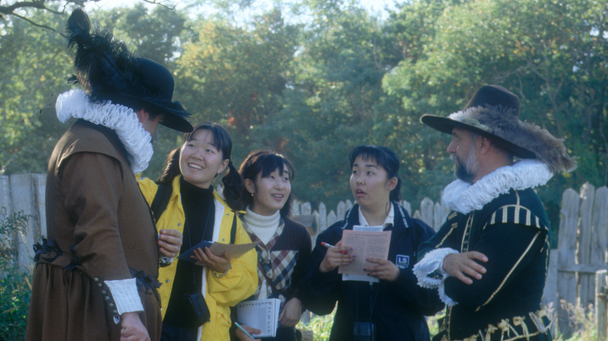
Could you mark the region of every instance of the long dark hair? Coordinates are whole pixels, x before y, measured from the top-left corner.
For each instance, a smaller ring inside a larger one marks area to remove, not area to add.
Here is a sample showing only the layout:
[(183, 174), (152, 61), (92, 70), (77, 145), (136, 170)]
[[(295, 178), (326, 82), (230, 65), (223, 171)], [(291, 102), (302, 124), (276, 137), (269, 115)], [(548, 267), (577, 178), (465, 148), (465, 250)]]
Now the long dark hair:
[[(290, 178), (290, 183), (295, 177), (295, 171), (290, 161), (280, 154), (266, 150), (258, 150), (250, 153), (240, 166), (239, 172), (243, 179), (249, 179), (255, 184), (257, 175), (261, 173), (261, 177), (265, 177), (274, 171), (278, 169), (280, 175), (283, 175), (284, 167), (287, 166)], [(281, 217), (287, 217), (290, 212), (292, 197), (291, 191), (288, 198), (280, 212)], [(245, 194), (241, 196), (241, 203), (244, 207), (253, 205), (253, 196)]]
[(389, 199), (392, 201), (397, 201), (401, 200), (401, 180), (398, 175), (399, 169), (399, 160), (395, 152), (388, 148), (383, 146), (369, 145), (362, 145), (357, 147), (349, 154), (350, 166), (352, 170), (354, 162), (358, 156), (360, 156), (365, 159), (369, 159), (373, 160), (387, 172), (387, 180), (396, 177), (398, 181), (396, 186), (390, 193)]
[(174, 149), (167, 155), (166, 164), (161, 175), (156, 181), (157, 184), (171, 186), (174, 178), (182, 173), (179, 167), (181, 149), (184, 143), (190, 140), (196, 131), (201, 130), (208, 130), (213, 134), (214, 142), (218, 150), (222, 151), (222, 157), (229, 160), (228, 171), (222, 179), (223, 187), (223, 193), (227, 203), (232, 210), (242, 210), (243, 208), (240, 202), (241, 195), (245, 189), (243, 180), (230, 159), (231, 157), (232, 143), (231, 138), (227, 130), (218, 124), (211, 122), (202, 122), (195, 126), (192, 131), (183, 135), (182, 145)]

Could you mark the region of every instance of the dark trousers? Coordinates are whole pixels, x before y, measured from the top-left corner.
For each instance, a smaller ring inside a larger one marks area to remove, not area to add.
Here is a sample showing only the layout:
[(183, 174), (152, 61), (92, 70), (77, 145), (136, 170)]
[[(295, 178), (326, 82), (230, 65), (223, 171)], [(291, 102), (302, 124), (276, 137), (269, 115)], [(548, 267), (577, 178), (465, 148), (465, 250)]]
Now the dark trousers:
[(277, 330), (276, 337), (262, 338), (263, 341), (296, 341), (295, 332), (295, 328), (293, 327), (279, 327)]
[(197, 341), (198, 331), (198, 327), (193, 328), (179, 327), (174, 326), (164, 323), (162, 324), (161, 341)]

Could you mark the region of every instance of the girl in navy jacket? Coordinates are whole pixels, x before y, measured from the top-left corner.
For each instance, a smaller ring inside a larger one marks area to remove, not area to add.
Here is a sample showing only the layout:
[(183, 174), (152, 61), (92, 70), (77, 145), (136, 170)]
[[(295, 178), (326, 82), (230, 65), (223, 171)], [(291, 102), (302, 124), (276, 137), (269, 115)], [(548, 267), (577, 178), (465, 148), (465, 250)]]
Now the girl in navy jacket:
[[(355, 328), (374, 326), (375, 337), (367, 340), (429, 340), (430, 336), (424, 315), (433, 315), (444, 307), (435, 291), (418, 287), (416, 277), (411, 271), (417, 257), (416, 252), (419, 245), (434, 235), (434, 231), (421, 221), (410, 217), (405, 209), (399, 205), (401, 181), (398, 177), (399, 161), (394, 151), (382, 146), (359, 146), (352, 151), (349, 157), (352, 171), (350, 179), (351, 190), (357, 202), (347, 213), (345, 220), (337, 222), (318, 236), (316, 245), (307, 264), (306, 274), (301, 283), (301, 288), (305, 293), (305, 304), (310, 311), (321, 315), (331, 313), (338, 301), (338, 306), (329, 341), (358, 339), (355, 335)], [(379, 230), (392, 231), (388, 259), (371, 258), (365, 269), (369, 276), (355, 280), (346, 280), (338, 271), (339, 266), (351, 263), (357, 256), (350, 248), (341, 245), (342, 231), (357, 226), (378, 226)], [(331, 244), (329, 248), (321, 243)], [(365, 334), (365, 330), (358, 333)]]

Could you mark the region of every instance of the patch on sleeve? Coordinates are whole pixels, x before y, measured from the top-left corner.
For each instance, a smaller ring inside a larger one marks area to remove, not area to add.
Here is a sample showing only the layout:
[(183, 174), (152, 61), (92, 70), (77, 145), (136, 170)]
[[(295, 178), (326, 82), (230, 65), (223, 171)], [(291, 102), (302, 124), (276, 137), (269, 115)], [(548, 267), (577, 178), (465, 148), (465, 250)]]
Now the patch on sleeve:
[(401, 269), (405, 269), (409, 267), (409, 263), (410, 257), (407, 255), (397, 255), (396, 258), (396, 262), (395, 264)]

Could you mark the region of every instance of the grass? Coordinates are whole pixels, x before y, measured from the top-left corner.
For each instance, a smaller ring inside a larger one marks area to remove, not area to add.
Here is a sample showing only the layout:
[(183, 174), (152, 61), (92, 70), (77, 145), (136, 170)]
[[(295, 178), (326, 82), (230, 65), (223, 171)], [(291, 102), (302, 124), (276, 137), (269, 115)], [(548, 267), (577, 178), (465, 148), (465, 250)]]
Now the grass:
[[(595, 319), (593, 306), (590, 306), (586, 309), (562, 302), (562, 306), (568, 311), (570, 322), (576, 330), (571, 337), (566, 338), (559, 332), (553, 336), (553, 341), (597, 341), (597, 332), (595, 324)], [(328, 341), (335, 313), (335, 309), (333, 313), (323, 316), (314, 316), (307, 325), (300, 321), (296, 328), (303, 330), (313, 330), (313, 341)], [(432, 336), (438, 333), (438, 326), (437, 319), (442, 317), (443, 311), (436, 315), (428, 317), (427, 322)], [(551, 305), (548, 309), (549, 315), (553, 315), (555, 309)]]

